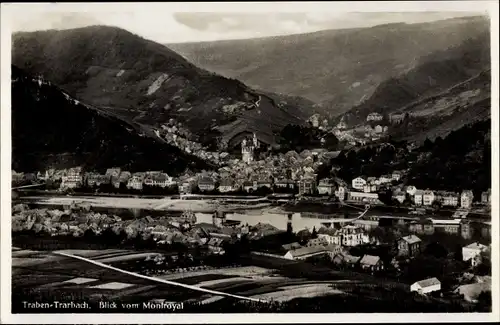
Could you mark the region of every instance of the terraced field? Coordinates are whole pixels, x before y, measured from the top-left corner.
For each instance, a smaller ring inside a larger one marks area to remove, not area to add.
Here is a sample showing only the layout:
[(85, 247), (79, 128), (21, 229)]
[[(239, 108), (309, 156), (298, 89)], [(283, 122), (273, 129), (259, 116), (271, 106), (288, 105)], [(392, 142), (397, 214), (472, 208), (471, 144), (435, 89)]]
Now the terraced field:
[[(12, 253), (14, 261), (12, 275), (13, 301), (13, 308), (19, 310), (21, 302), (27, 299), (40, 299), (48, 297), (62, 301), (74, 299), (85, 299), (91, 302), (96, 302), (102, 299), (118, 299), (122, 302), (141, 303), (157, 299), (178, 302), (193, 302), (208, 304), (224, 299), (233, 299), (214, 294), (157, 282), (154, 278), (142, 278), (73, 258), (50, 253), (15, 249)], [(336, 281), (314, 281), (303, 279), (293, 279), (277, 275), (276, 270), (253, 266), (243, 266), (180, 272), (166, 275), (157, 278), (208, 290), (257, 299), (280, 301), (290, 300), (299, 297), (311, 297), (343, 293), (332, 286)], [(101, 251), (65, 250), (64, 253), (80, 256), (108, 265), (124, 265), (128, 263), (142, 263), (146, 258), (160, 254), (156, 252), (139, 253), (128, 250), (107, 250)]]

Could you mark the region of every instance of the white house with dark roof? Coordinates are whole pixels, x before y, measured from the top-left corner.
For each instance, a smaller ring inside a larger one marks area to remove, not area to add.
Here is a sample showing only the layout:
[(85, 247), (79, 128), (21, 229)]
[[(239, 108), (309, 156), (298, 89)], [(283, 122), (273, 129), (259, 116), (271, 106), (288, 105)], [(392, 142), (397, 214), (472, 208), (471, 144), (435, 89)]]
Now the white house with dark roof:
[(352, 180), (352, 187), (357, 190), (362, 191), (363, 191), (364, 186), (366, 185), (367, 181), (364, 177), (357, 177)]
[(223, 178), (220, 182), (218, 189), (221, 193), (225, 193), (234, 191), (237, 189), (235, 185), (235, 181), (231, 178)]
[(341, 238), (341, 246), (355, 246), (368, 243), (370, 242), (369, 235), (365, 233), (364, 229), (358, 226), (352, 225), (347, 225), (340, 229), (338, 233), (340, 234)]
[(318, 238), (323, 238), (328, 244), (341, 245), (341, 235), (337, 229), (331, 228), (320, 228), (318, 231)]
[(491, 204), (491, 189), (486, 190), (488, 191), (482, 192), (481, 197), (481, 203), (486, 204)]
[(408, 186), (407, 185), (405, 189), (406, 191), (406, 192), (412, 196), (416, 195), (417, 189), (415, 186), (411, 185)]
[(422, 200), (422, 204), (426, 206), (431, 206), (434, 201), (436, 197), (433, 191), (429, 190), (425, 190), (423, 193)]
[(462, 248), (462, 251), (463, 261), (470, 262), (471, 266), (475, 266), (480, 263), (480, 254), (488, 248), (488, 246), (476, 242)]
[(131, 178), (130, 177), (127, 183), (127, 188), (131, 189), (142, 190), (143, 188), (143, 184), (145, 176), (145, 174), (140, 172), (138, 173), (134, 173)]
[(367, 203), (380, 204), (378, 193), (369, 193), (361, 192), (349, 191), (348, 194), (347, 199), (350, 201), (363, 202)]
[(414, 194), (414, 203), (419, 206), (423, 204), (423, 200), (424, 192), (423, 190), (416, 190)]
[(215, 182), (211, 177), (205, 176), (203, 177), (201, 177), (198, 182), (198, 188), (202, 191), (211, 191), (215, 189)]
[(402, 172), (400, 171), (393, 171), (391, 175), (392, 180), (397, 181), (399, 181), (402, 177)]
[(359, 263), (360, 263), (361, 268), (365, 270), (376, 271), (383, 269), (383, 265), (381, 260), (379, 256), (368, 255), (364, 255), (360, 261)]
[(443, 206), (449, 206), (454, 207), (458, 206), (459, 202), (459, 196), (458, 194), (454, 192), (444, 191), (440, 191), (436, 193), (436, 198), (440, 201)]
[(380, 121), (384, 118), (383, 117), (380, 113), (374, 112), (367, 115), (366, 121)]
[(383, 175), (378, 178), (380, 184), (384, 184), (389, 183), (392, 181), (392, 175)]
[(70, 168), (62, 178), (61, 188), (75, 188), (81, 186), (83, 183), (83, 168), (81, 167), (72, 167), (74, 168)]
[(345, 187), (344, 186), (340, 186), (335, 190), (335, 194), (339, 200), (340, 201), (344, 201), (346, 197), (347, 192)]
[(464, 208), (470, 208), (472, 205), (473, 200), (474, 196), (472, 191), (470, 190), (464, 190), (461, 195), (461, 207)]
[(414, 235), (411, 235), (400, 238), (397, 242), (398, 252), (399, 257), (400, 256), (407, 256), (411, 257), (415, 256), (420, 253), (421, 249), (421, 239), (418, 237)]
[(491, 295), (491, 282), (481, 282), (479, 283), (475, 283), (462, 285), (455, 289), (454, 292), (458, 294), (463, 295), (464, 300), (469, 301), (467, 302), (477, 303), (479, 295), (484, 292), (486, 293), (490, 293)]
[(323, 195), (331, 195), (334, 193), (335, 189), (335, 183), (332, 179), (328, 178), (325, 178), (320, 180), (318, 186), (317, 185), (318, 193), (318, 194)]
[(434, 278), (431, 278), (415, 282), (410, 287), (410, 291), (413, 292), (417, 292), (421, 294), (425, 294), (436, 291), (440, 291), (441, 289), (441, 283), (437, 278), (433, 277)]

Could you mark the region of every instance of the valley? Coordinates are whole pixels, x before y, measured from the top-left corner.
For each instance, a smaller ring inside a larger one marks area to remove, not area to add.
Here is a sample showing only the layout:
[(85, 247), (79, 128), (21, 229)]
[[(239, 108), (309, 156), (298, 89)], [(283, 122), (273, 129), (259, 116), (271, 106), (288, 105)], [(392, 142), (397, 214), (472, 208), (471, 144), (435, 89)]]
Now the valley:
[[(491, 140), (495, 122), (492, 118), (490, 19), (486, 16), (471, 16), (411, 23), (382, 23), (369, 27), (342, 28), (245, 39), (177, 43), (159, 41), (143, 30), (100, 24), (12, 33), (11, 95), (12, 141), (10, 222), (12, 269), (12, 313), (297, 313), (475, 313), (492, 311), (491, 264), (495, 217)], [(197, 28), (184, 25), (184, 29), (209, 29), (227, 25), (228, 20), (203, 24), (201, 17)], [(255, 28), (242, 16), (226, 14), (239, 28)], [(262, 14), (262, 23), (291, 22)]]

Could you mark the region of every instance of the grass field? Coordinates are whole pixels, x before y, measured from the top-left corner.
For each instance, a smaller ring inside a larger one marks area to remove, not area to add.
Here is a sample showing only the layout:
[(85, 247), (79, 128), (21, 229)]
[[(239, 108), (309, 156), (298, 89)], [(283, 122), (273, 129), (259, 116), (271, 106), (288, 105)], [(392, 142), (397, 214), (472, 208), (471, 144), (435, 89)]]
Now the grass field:
[[(135, 302), (148, 301), (154, 299), (162, 299), (179, 302), (198, 301), (204, 304), (216, 303), (225, 298), (185, 288), (174, 286), (132, 276), (98, 266), (81, 260), (33, 251), (16, 250), (13, 254), (17, 254), (16, 262), (13, 267), (12, 286), (18, 300), (45, 297), (55, 297), (54, 299), (61, 297), (84, 297), (97, 301), (104, 298)], [(183, 272), (161, 276), (158, 278), (243, 296), (278, 301), (286, 301), (301, 297), (301, 298), (344, 293), (343, 287), (351, 285), (346, 278), (313, 280), (300, 277), (292, 278), (277, 274), (277, 269), (251, 265), (244, 266)], [(72, 250), (64, 252), (86, 257), (110, 265), (121, 265), (120, 263), (140, 262), (154, 252), (140, 253), (130, 250), (112, 250), (98, 251)], [(296, 264), (295, 263), (285, 263), (280, 268), (286, 268)]]
[(331, 288), (328, 284), (321, 283), (323, 284), (316, 284), (296, 285), (280, 287), (279, 286), (278, 290), (275, 289), (271, 292), (259, 294), (252, 296), (254, 298), (277, 301), (284, 301), (291, 300), (297, 298), (313, 297), (325, 295), (336, 294), (342, 294), (343, 292), (339, 290)]
[(218, 281), (230, 279), (237, 277), (238, 276), (224, 274), (210, 273), (206, 274), (181, 278), (176, 280), (177, 282), (187, 284), (193, 285), (197, 285), (201, 286), (202, 283), (206, 282), (210, 282), (215, 280)]

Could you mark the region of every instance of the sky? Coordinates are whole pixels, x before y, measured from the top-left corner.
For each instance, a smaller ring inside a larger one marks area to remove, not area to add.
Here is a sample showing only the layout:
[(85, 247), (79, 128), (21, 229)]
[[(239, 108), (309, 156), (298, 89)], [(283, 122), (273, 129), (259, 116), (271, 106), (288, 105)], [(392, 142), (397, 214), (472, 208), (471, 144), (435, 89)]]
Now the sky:
[(367, 27), (383, 24), (399, 22), (414, 23), (438, 20), (462, 16), (469, 16), (481, 14), (481, 12), (461, 11), (399, 12), (350, 12), (329, 10), (305, 12), (278, 12), (274, 11), (262, 12), (195, 12), (191, 9), (177, 12), (159, 10), (148, 4), (133, 8), (125, 6), (121, 9), (115, 6), (113, 10), (32, 10), (23, 10), (20, 14), (10, 15), (10, 24), (12, 31), (30, 31), (52, 29), (64, 29), (82, 27), (92, 25), (108, 25), (120, 27), (151, 40), (162, 43), (176, 43), (250, 38), (305, 33), (328, 29)]

